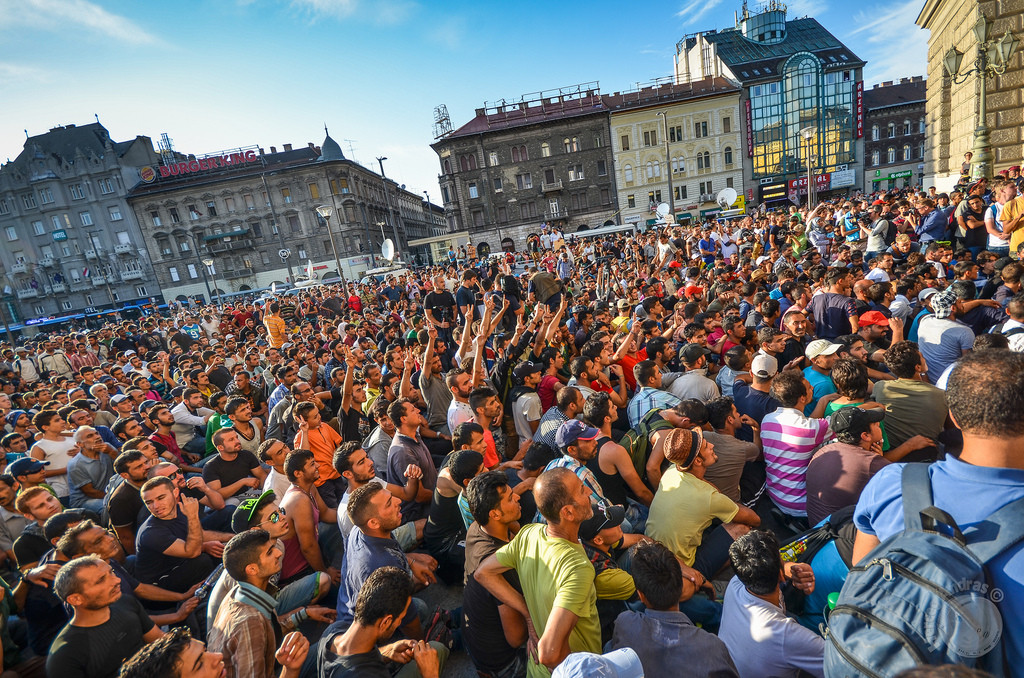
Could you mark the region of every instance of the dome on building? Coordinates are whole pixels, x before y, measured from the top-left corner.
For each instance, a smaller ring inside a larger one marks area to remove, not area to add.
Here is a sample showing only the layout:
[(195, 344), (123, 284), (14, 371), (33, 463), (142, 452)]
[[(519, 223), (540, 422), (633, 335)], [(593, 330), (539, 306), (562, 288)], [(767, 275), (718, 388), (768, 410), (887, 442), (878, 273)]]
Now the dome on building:
[[(330, 137), (328, 132), (321, 146), (321, 155), (316, 162), (336, 161), (345, 159), (340, 146), (335, 140)], [(325, 133), (328, 131), (325, 126)]]

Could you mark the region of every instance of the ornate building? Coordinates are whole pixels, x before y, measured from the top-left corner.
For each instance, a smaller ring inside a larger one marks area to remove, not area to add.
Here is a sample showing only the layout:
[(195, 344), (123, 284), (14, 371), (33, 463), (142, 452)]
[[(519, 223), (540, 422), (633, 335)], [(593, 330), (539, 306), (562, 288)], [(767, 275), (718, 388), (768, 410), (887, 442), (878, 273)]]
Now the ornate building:
[(866, 139), (865, 144), (866, 165), (863, 185), (869, 190), (883, 190), (922, 184), (924, 168), (925, 132), (925, 95), (926, 83), (920, 75), (894, 82), (890, 81), (875, 85), (864, 93)]

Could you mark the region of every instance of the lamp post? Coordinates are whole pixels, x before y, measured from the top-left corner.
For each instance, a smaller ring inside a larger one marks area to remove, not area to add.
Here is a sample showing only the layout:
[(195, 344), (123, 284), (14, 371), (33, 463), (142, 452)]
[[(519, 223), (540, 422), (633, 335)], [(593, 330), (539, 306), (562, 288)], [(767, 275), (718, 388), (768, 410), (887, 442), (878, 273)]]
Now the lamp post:
[(666, 156), (666, 172), (668, 179), (668, 200), (670, 208), (670, 221), (675, 221), (675, 213), (674, 192), (669, 141), (667, 115), (665, 111), (661, 111), (656, 114), (663, 117), (664, 125), (665, 150)]
[(199, 251), (199, 242), (196, 234), (190, 231), (185, 231), (193, 242), (195, 257), (200, 269), (203, 279), (207, 294), (207, 298), (212, 304), (213, 297), (207, 273), (207, 267), (213, 264), (213, 259), (201, 259)]
[(1018, 39), (1008, 31), (999, 39), (988, 37), (989, 21), (984, 15), (979, 15), (973, 29), (977, 42), (977, 54), (972, 68), (962, 73), (959, 72), (964, 54), (954, 47), (950, 48), (942, 58), (945, 71), (952, 81), (957, 84), (963, 83), (972, 75), (978, 74), (978, 119), (974, 134), (970, 167), (972, 181), (985, 177), (989, 177), (993, 159), (987, 123), (987, 76), (1004, 74), (1018, 46)]
[(343, 284), (345, 280), (332, 231), (330, 225), (330, 218), (334, 211), (334, 207), (327, 205), (321, 205), (315, 208), (318, 215), (325, 220), (327, 229), (336, 263), (338, 274)]
[[(95, 232), (87, 232), (92, 248), (96, 255), (97, 267), (99, 267), (99, 262), (102, 262), (101, 256), (101, 249), (99, 240)], [(113, 310), (115, 310), (116, 302), (115, 298), (109, 283), (109, 276), (105, 270), (110, 264), (103, 264), (103, 270), (102, 271), (104, 283)]]
[(800, 136), (807, 142), (807, 146), (805, 160), (807, 167), (807, 204), (809, 210), (813, 203), (813, 192), (814, 186), (812, 172), (812, 142), (817, 132), (816, 126), (808, 126), (803, 128), (799, 132)]
[(392, 214), (390, 199), (387, 183), (387, 179), (383, 167), (383, 161), (387, 160), (387, 157), (377, 157), (380, 169), (384, 193), (384, 197), (388, 215), (392, 217), (392, 227), (396, 251), (399, 251), (402, 247), (397, 228), (397, 221), (398, 217), (397, 213)]
[[(208, 293), (210, 293), (209, 284), (207, 280), (206, 271), (208, 270), (213, 274), (213, 268), (214, 260), (210, 258), (200, 260), (204, 269), (204, 281), (206, 284)], [(219, 305), (221, 301), (219, 289), (217, 287), (216, 302)], [(213, 302), (212, 293), (211, 294), (211, 303)]]

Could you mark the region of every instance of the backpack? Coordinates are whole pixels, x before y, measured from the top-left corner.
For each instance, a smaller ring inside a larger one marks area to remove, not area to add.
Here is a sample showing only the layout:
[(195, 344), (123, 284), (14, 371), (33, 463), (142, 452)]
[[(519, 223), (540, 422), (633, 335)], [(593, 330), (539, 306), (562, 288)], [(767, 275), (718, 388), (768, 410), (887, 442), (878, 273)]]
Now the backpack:
[(536, 297), (539, 303), (547, 303), (549, 299), (562, 290), (561, 282), (555, 279), (551, 273), (544, 272), (540, 272), (533, 275), (530, 281), (533, 285)]
[(897, 234), (897, 228), (895, 224), (892, 220), (888, 220), (888, 225), (887, 229), (883, 237), (883, 241), (886, 247), (891, 246), (894, 242), (896, 238)]
[(660, 416), (660, 410), (651, 410), (643, 416), (637, 426), (630, 429), (622, 438), (619, 443), (629, 454), (633, 465), (641, 479), (647, 481), (646, 463), (651, 451), (650, 435), (660, 429), (673, 428), (671, 424)]
[(965, 536), (949, 514), (934, 506), (927, 464), (908, 463), (901, 472), (905, 530), (884, 540), (851, 570), (827, 621), (824, 667), (825, 678), (890, 677), (915, 666), (950, 664), (982, 668), (1003, 676), (1004, 651), (1000, 641), (1003, 621), (996, 603), (1001, 597), (987, 595), (991, 587), (985, 564), (1024, 539), (1024, 526), (1020, 520), (1024, 498), (1002, 507)]

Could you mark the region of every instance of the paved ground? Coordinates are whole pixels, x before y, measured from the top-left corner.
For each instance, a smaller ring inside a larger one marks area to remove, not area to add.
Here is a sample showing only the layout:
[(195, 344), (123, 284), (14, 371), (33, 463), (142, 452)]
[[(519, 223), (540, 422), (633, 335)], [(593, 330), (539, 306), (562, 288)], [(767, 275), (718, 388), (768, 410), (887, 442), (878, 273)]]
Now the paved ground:
[[(462, 606), (462, 586), (447, 586), (442, 583), (438, 582), (417, 594), (432, 610), (440, 605), (448, 609), (453, 609)], [(471, 660), (464, 651), (457, 651), (451, 655), (442, 673), (443, 678), (476, 678), (477, 674)]]

